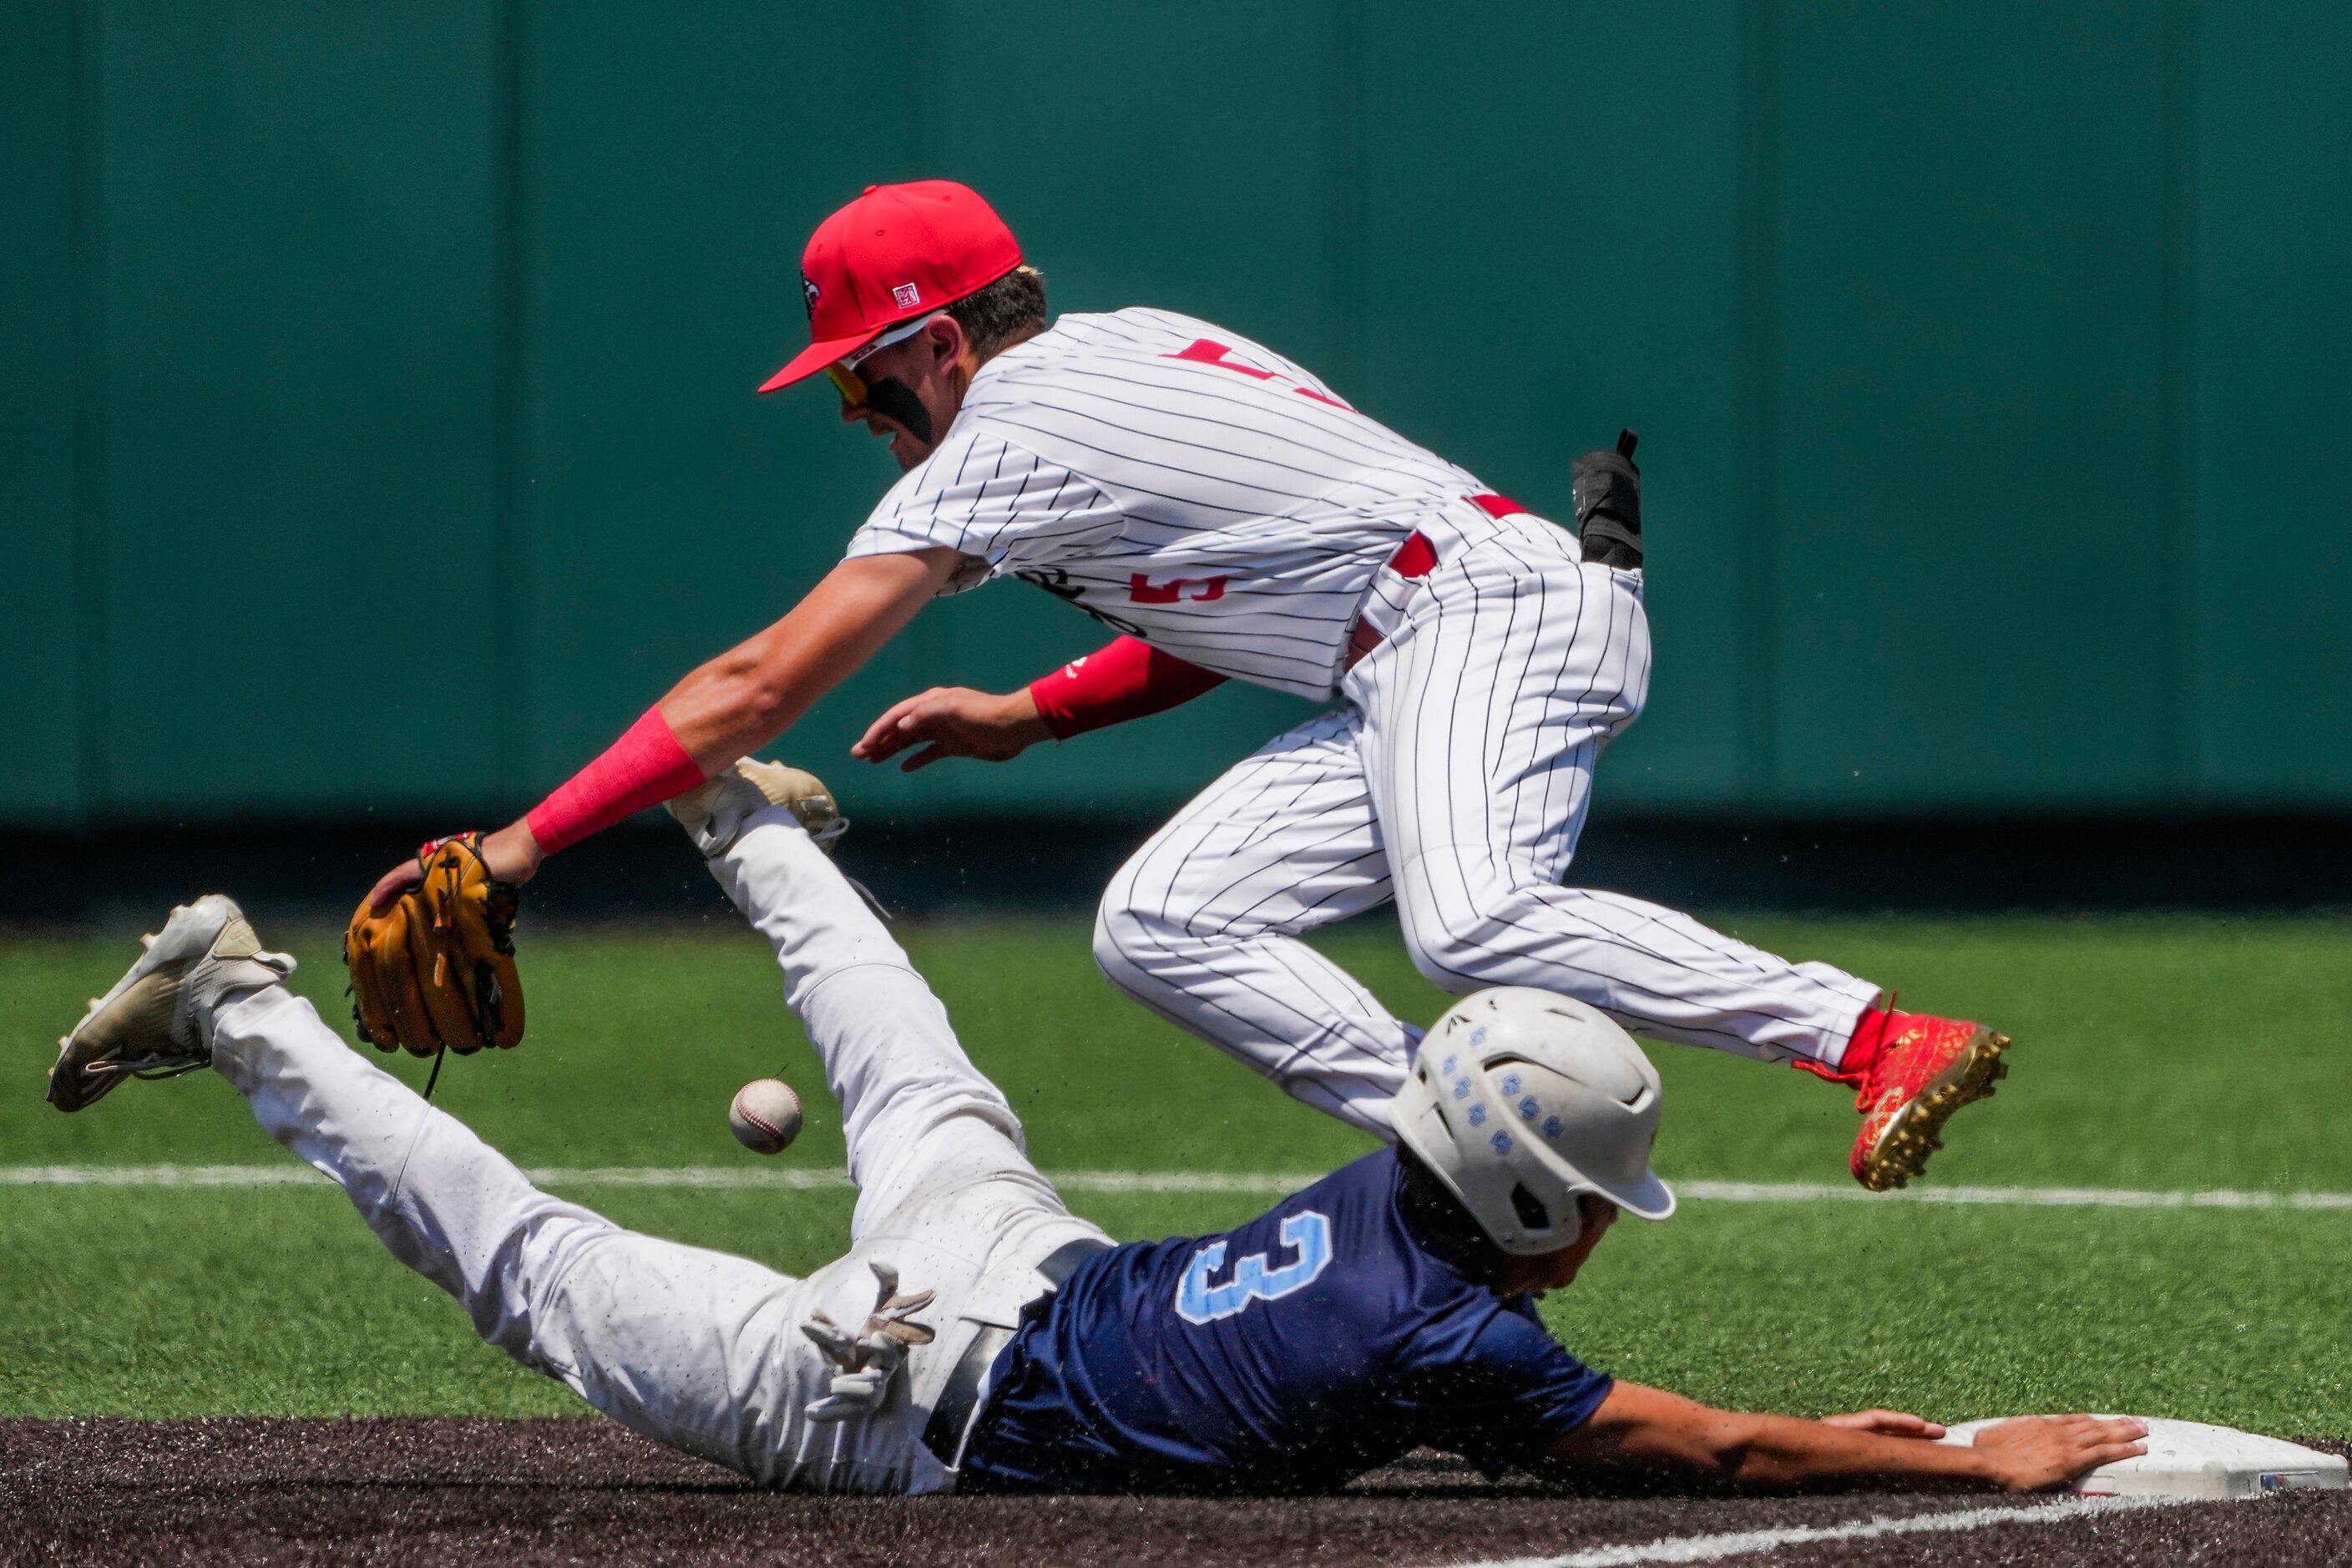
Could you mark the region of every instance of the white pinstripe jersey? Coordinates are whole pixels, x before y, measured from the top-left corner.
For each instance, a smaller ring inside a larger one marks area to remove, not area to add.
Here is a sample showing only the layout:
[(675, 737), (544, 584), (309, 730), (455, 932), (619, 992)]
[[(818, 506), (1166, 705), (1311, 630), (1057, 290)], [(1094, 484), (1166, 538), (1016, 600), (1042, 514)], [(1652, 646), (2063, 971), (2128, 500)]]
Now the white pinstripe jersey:
[(898, 481), (849, 544), (850, 557), (947, 544), (985, 563), (947, 591), (1010, 574), (1042, 587), (1116, 628), (1219, 674), (1314, 698), (1328, 697), (1340, 676), (1348, 636), (1376, 572), (1416, 529), (1446, 554), (1492, 532), (1496, 522), (1465, 499), (1486, 489), (1477, 479), (1347, 405), (1306, 370), (1274, 352), (1202, 321), (1133, 307), (1109, 314), (1073, 314), (982, 366), (938, 449)]

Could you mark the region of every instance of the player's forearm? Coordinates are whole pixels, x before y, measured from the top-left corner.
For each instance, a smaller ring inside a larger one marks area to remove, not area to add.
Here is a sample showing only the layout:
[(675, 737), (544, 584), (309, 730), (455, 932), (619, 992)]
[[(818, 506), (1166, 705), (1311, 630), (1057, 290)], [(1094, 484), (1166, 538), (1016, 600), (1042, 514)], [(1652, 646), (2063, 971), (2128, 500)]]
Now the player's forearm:
[(1724, 1412), (1724, 1426), (1712, 1457), (1717, 1479), (1732, 1489), (1772, 1491), (1850, 1489), (1879, 1484), (1908, 1489), (1998, 1490), (2001, 1484), (1984, 1457), (1972, 1447), (1854, 1431), (1791, 1417)]
[[(708, 774), (684, 748), (658, 707), (642, 715), (620, 739), (530, 811), (520, 822), (493, 837), (498, 850), (511, 850), (535, 870), (540, 860), (636, 812), (672, 798), (700, 784)], [(489, 857), (495, 870), (504, 856)]]
[(919, 611), (951, 570), (956, 552), (941, 549), (853, 558), (835, 569), (794, 609), (768, 628), (691, 672), (660, 700), (660, 711), (687, 752), (711, 775), (777, 738), (827, 692), (857, 669)]
[(1620, 1380), (1585, 1425), (1552, 1447), (1551, 1459), (1566, 1468), (1611, 1469), (1675, 1485), (1730, 1490), (1779, 1491), (1884, 1486), (1991, 1490), (2003, 1483), (1986, 1454), (1973, 1447), (1938, 1445), (1921, 1436), (1891, 1436), (1847, 1426), (1712, 1408), (1666, 1392)]
[(1027, 690), (1037, 719), (1058, 740), (1157, 713), (1191, 700), (1223, 683), (1225, 679), (1130, 637), (1121, 637), (1094, 654), (1080, 658), (1032, 683)]
[(491, 836), (484, 849), (495, 873), (513, 880), (525, 879), (550, 855), (645, 808), (676, 797), (777, 737), (815, 700), (855, 670), (914, 615), (951, 567), (955, 552), (941, 551), (856, 558), (837, 567), (794, 609), (765, 631), (691, 672), (618, 740), (520, 820)]
[(820, 628), (793, 625), (793, 616), (690, 672), (663, 696), (657, 707), (688, 752), (711, 775), (780, 736), (820, 698), (861, 664), (872, 647), (844, 647), (829, 637), (819, 643), (806, 635)]

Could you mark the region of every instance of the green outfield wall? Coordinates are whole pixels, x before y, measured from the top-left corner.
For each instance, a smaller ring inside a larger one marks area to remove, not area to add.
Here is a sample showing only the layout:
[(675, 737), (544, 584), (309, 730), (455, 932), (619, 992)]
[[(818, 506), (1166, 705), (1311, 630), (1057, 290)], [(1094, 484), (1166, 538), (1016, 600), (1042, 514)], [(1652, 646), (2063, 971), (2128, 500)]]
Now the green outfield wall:
[[(751, 388), (804, 337), (795, 265), (808, 228), (867, 182), (945, 174), (976, 184), (1009, 219), (1066, 310), (1150, 303), (1201, 313), (1303, 358), (1365, 408), (1543, 510), (1566, 509), (1570, 459), (1630, 423), (1643, 433), (1656, 668), (1651, 710), (1602, 769), (1602, 809), (1849, 814), (2352, 807), (2352, 7), (2279, 3), (1181, 4), (619, 5), (583, 0), (5, 0), (0, 17), (0, 820), (27, 826), (486, 810), (530, 800), (618, 731), (685, 668), (776, 616), (824, 571), (893, 470), (817, 387), (761, 400)], [(846, 784), (867, 811), (1132, 808), (1174, 798), (1305, 710), (1230, 687), (1182, 712), (1021, 761)], [(792, 751), (823, 768), (886, 701), (929, 683), (1011, 684), (1095, 645), (1093, 623), (1010, 583), (938, 605), (811, 720)]]

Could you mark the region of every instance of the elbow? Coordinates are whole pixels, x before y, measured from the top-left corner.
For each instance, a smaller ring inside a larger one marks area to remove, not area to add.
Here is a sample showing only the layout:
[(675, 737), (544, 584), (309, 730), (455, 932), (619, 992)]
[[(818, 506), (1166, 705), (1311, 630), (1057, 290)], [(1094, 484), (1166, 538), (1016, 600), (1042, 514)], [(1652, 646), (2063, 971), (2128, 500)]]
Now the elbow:
[(710, 705), (727, 731), (771, 735), (781, 731), (790, 720), (790, 687), (754, 655), (738, 650), (720, 657), (708, 668)]
[(1719, 1487), (1772, 1485), (1777, 1479), (1768, 1474), (1762, 1453), (1763, 1422), (1751, 1415), (1726, 1412), (1699, 1435), (1688, 1458), (1697, 1472)]
[(771, 738), (783, 730), (796, 715), (788, 690), (778, 683), (755, 679), (747, 683), (739, 700), (737, 717), (742, 728)]

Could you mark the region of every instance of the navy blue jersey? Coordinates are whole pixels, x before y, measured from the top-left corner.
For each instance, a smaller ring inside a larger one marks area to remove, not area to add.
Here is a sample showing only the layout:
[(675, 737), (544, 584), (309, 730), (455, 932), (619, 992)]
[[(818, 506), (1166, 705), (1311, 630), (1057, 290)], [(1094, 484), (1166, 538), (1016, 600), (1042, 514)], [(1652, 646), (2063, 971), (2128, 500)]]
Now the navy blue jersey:
[(1532, 1460), (1590, 1417), (1612, 1385), (1550, 1339), (1528, 1296), (1503, 1298), (1423, 1246), (1398, 1208), (1400, 1166), (1384, 1150), (1360, 1160), (1224, 1235), (1125, 1245), (1089, 1257), (1026, 1321), (995, 1363), (991, 1393), (965, 1452), (960, 1489), (973, 1491), (1322, 1491), (1423, 1445), (1463, 1455), (1491, 1473)]

